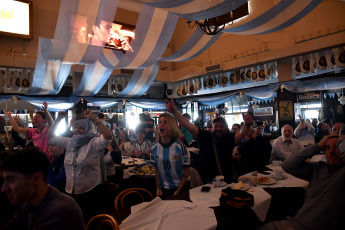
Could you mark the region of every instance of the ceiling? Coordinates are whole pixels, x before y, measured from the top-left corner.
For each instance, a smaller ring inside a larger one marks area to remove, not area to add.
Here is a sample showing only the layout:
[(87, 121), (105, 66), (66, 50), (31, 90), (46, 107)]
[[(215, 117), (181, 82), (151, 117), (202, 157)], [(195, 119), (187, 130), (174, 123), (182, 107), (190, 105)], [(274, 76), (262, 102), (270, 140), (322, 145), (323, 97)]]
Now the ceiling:
[[(246, 35), (223, 33), (213, 45), (199, 56), (188, 61), (180, 62), (162, 62), (154, 84), (159, 86), (161, 82), (174, 82), (206, 74), (206, 66), (221, 64), (223, 70), (228, 70), (245, 67), (258, 63), (265, 63), (274, 60), (289, 59), (291, 57), (319, 50), (324, 50), (345, 45), (345, 2), (340, 0), (323, 0), (318, 6), (307, 15), (292, 25), (282, 30), (268, 34), (256, 35)], [(34, 37), (31, 41), (5, 37), (0, 37), (0, 66), (24, 68), (35, 68), (36, 60), (38, 39), (40, 36), (54, 38), (55, 25), (57, 20), (59, 5), (59, 1), (51, 0), (36, 0), (34, 4)], [(121, 0), (114, 20), (135, 26), (144, 1), (136, 0)], [(164, 54), (166, 56), (175, 52), (185, 44), (195, 29), (189, 29), (186, 19), (180, 18), (173, 35)], [(264, 12), (273, 5), (277, 4), (281, 0), (249, 0), (250, 16), (235, 22), (232, 26), (243, 23)], [(83, 72), (85, 66), (73, 65), (71, 72)], [(65, 84), (71, 87), (72, 81), (70, 76)]]

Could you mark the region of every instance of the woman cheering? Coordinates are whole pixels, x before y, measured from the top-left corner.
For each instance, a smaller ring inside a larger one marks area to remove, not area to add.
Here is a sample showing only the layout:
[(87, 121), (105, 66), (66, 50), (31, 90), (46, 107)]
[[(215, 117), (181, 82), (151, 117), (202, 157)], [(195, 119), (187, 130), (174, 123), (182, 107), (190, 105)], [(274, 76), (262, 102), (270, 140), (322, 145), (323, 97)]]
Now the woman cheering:
[[(83, 213), (85, 221), (88, 221), (92, 216), (105, 212), (104, 196), (105, 190), (102, 184), (105, 180), (104, 155), (103, 157), (104, 149), (110, 145), (112, 138), (111, 132), (101, 121), (97, 121), (97, 117), (89, 110), (87, 110), (82, 113), (87, 119), (82, 119), (75, 121), (74, 134), (71, 138), (65, 137), (55, 137), (50, 140), (50, 144), (66, 149), (64, 164), (66, 173), (66, 192), (74, 198), (80, 207)], [(52, 132), (62, 118), (66, 117), (66, 112), (59, 112), (58, 117), (53, 126)], [(97, 136), (95, 128), (93, 124), (100, 130), (101, 136)]]
[(151, 161), (155, 164), (156, 170), (155, 178), (156, 182), (157, 196), (161, 196), (163, 199), (169, 196), (174, 196), (183, 191), (189, 190), (189, 184), (188, 180), (190, 173), (190, 155), (182, 141), (177, 139), (182, 135), (175, 119), (171, 115), (164, 113), (159, 116), (158, 131), (160, 137), (158, 141), (154, 142), (151, 149)]

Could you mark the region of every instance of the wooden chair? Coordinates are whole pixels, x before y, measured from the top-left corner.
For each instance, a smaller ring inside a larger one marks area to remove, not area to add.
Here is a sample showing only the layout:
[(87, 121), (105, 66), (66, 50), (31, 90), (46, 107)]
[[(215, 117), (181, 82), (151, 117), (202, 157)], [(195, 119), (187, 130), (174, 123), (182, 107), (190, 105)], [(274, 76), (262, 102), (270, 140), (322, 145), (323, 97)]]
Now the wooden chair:
[(106, 214), (101, 214), (94, 216), (87, 224), (86, 229), (89, 230), (120, 230), (119, 225), (115, 219), (111, 216)]
[[(138, 197), (140, 198), (141, 202), (143, 202), (145, 201), (145, 197), (149, 197), (149, 201), (153, 200), (153, 196), (151, 192), (143, 188), (130, 188), (123, 191), (118, 194), (115, 200), (115, 211), (117, 211), (121, 210), (119, 209), (124, 207), (124, 201), (127, 196), (131, 194), (134, 195), (134, 194)], [(120, 202), (120, 206), (119, 204)], [(144, 196), (145, 195), (147, 196)]]

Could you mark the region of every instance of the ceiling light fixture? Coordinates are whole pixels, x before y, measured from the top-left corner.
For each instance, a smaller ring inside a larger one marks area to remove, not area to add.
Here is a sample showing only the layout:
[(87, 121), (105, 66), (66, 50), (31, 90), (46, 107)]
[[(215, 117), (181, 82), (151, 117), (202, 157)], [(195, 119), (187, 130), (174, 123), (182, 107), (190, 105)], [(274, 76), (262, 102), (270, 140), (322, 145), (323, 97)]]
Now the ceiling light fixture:
[(189, 28), (194, 28), (196, 25), (200, 32), (201, 32), (208, 35), (215, 35), (222, 31), (224, 28), (226, 24), (232, 25), (233, 23), (233, 13), (232, 11), (225, 14), (213, 18), (195, 21), (187, 21)]

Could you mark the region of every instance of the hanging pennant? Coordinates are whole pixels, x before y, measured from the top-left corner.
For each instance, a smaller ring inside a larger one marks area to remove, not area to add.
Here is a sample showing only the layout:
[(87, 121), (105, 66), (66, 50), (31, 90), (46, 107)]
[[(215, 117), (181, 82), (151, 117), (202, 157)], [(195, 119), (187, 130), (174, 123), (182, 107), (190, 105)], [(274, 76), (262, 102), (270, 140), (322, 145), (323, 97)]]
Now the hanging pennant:
[(0, 69), (0, 92), (3, 90), (4, 86), (4, 81), (7, 69)]
[(316, 56), (316, 65), (319, 70), (326, 70), (327, 68), (327, 63), (326, 58), (325, 51), (321, 51), (323, 52), (318, 52)]
[(201, 78), (197, 78), (195, 79), (196, 81), (197, 90), (202, 90), (202, 79)]
[(267, 77), (268, 79), (272, 79), (273, 77), (273, 72), (272, 63), (268, 63), (270, 64), (267, 64)]
[(215, 73), (213, 76), (213, 87), (217, 87), (219, 84), (219, 80), (217, 75)]
[(344, 68), (345, 66), (345, 54), (344, 47), (340, 47), (335, 50), (335, 62), (336, 66), (340, 68)]
[(240, 71), (239, 70), (235, 70), (235, 84), (237, 84), (241, 82), (240, 75)]
[(203, 77), (203, 89), (207, 89), (208, 87), (208, 85), (207, 80), (208, 82), (208, 76), (207, 75)]
[(33, 77), (33, 71), (31, 70), (26, 70), (22, 72), (24, 73), (23, 74), (21, 78), (21, 87), (25, 90), (29, 90), (31, 86)]
[(211, 89), (214, 87), (214, 79), (212, 75), (208, 77), (207, 82), (207, 87)]
[(335, 59), (334, 52), (331, 48), (330, 50), (327, 50), (326, 59), (327, 64), (328, 68), (333, 69), (335, 68)]
[(108, 80), (108, 95), (113, 95), (114, 94), (115, 86), (113, 83), (113, 76), (110, 76)]
[(183, 82), (182, 85), (182, 97), (185, 97), (188, 93), (188, 87), (186, 82)]
[(235, 84), (235, 71), (231, 71), (233, 72), (230, 72), (230, 76), (229, 80), (230, 84)]
[(188, 92), (191, 96), (192, 95), (195, 93), (196, 88), (194, 84), (193, 80), (188, 80)]
[(182, 94), (182, 86), (180, 81), (177, 85), (176, 93), (180, 98)]
[(257, 67), (252, 67), (252, 80), (255, 82), (259, 81), (258, 80), (258, 72)]
[(310, 66), (310, 72), (315, 73), (316, 71), (316, 59), (314, 54), (312, 53), (313, 54), (309, 54)]
[(251, 68), (246, 68), (246, 77), (247, 81), (251, 81), (252, 79), (252, 74), (251, 70), (252, 72)]
[(21, 90), (20, 83), (20, 79), (18, 70), (15, 69), (12, 73), (11, 71), (11, 76), (10, 81), (12, 90), (16, 92), (19, 92)]
[(292, 67), (294, 75), (295, 76), (299, 76), (301, 72), (300, 59), (300, 57), (294, 57), (292, 63)]
[(5, 89), (11, 89), (11, 79), (14, 74), (15, 70), (13, 69), (6, 69), (4, 81), (4, 85)]
[(258, 78), (260, 81), (264, 81), (266, 78), (265, 67), (266, 66), (262, 65), (259, 67), (258, 74)]
[(240, 78), (241, 82), (246, 82), (247, 81), (246, 78), (245, 71), (246, 70), (242, 69), (240, 71)]
[(273, 62), (272, 65), (273, 72), (272, 73), (273, 78), (277, 78), (278, 77), (278, 73), (277, 62)]
[(228, 86), (229, 82), (228, 76), (227, 73), (226, 74), (225, 72), (221, 74), (221, 79), (220, 83), (221, 81), (221, 86), (224, 87)]

